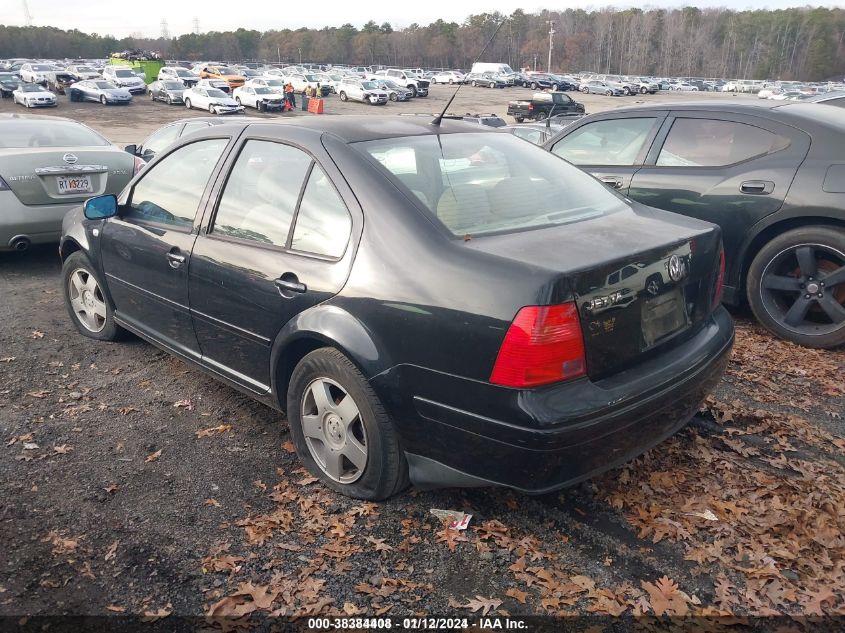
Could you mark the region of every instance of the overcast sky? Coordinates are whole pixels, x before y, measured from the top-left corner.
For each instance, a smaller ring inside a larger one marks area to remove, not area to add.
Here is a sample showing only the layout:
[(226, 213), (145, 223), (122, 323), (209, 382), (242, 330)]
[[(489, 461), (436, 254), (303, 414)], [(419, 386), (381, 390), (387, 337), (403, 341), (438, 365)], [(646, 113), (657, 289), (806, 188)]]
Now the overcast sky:
[[(567, 0), (512, 2), (505, 0), (411, 0), (368, 0), (364, 2), (329, 0), (321, 2), (307, 2), (300, 0), (279, 0), (275, 2), (248, 2), (244, 4), (227, 0), (144, 0), (135, 4), (117, 0), (27, 0), (34, 26), (53, 26), (121, 37), (136, 33), (155, 38), (161, 33), (161, 19), (166, 19), (171, 36), (192, 31), (194, 17), (198, 17), (201, 31), (236, 29), (240, 27), (262, 30), (305, 27), (337, 26), (348, 22), (360, 27), (371, 18), (379, 23), (388, 21), (397, 29), (415, 23), (426, 25), (438, 19), (460, 22), (470, 14), (497, 11), (508, 14), (518, 7), (530, 13), (545, 8), (556, 10), (571, 7), (589, 8), (610, 5), (619, 7), (642, 6), (676, 7), (686, 5), (705, 6), (729, 6), (733, 9), (756, 8), (781, 8), (806, 5), (810, 3), (793, 0), (688, 1), (653, 0), (645, 3), (628, 0), (592, 3)], [(0, 0), (0, 24), (25, 25), (23, 0)], [(841, 4), (822, 2), (826, 7)]]

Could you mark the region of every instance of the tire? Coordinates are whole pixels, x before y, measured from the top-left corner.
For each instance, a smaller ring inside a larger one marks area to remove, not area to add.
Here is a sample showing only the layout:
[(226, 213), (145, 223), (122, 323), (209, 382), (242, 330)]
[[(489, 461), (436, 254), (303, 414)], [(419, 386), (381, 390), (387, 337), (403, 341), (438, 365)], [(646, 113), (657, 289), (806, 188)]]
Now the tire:
[[(240, 97), (236, 97), (236, 103), (240, 106), (242, 106), (242, 101), (241, 103)], [(255, 105), (258, 105), (258, 101), (257, 104)]]
[(169, 94), (166, 99), (166, 102), (168, 106), (173, 105), (173, 101), (171, 96)]
[(535, 82), (531, 82), (529, 87), (533, 90), (536, 90), (537, 88), (537, 83)]
[(62, 283), (65, 306), (76, 328), (82, 335), (101, 341), (116, 341), (125, 336), (126, 331), (114, 322), (113, 307), (102, 291), (103, 285), (102, 281), (85, 254), (81, 251), (75, 251), (65, 261), (62, 268)]
[(345, 102), (346, 102), (348, 98), (345, 92), (343, 91), (342, 90), (339, 94), (339, 97), (340, 101)]
[(216, 110), (214, 105), (212, 104), (210, 104), (208, 109), (210, 114), (214, 115), (216, 114)]
[(398, 97), (397, 97), (396, 93), (391, 93), (389, 97), (390, 101), (397, 101)]
[(150, 90), (149, 94), (151, 101), (155, 102), (154, 101), (156, 100), (153, 92), (151, 91)]
[(753, 313), (760, 323), (777, 336), (806, 347), (830, 349), (845, 344), (845, 230), (827, 226), (808, 226), (785, 232), (762, 247), (751, 263), (746, 278), (746, 295)]
[(609, 90), (608, 89), (605, 93), (606, 96), (613, 96), (613, 91)]
[(104, 106), (108, 105), (107, 104), (107, 101), (105, 95), (101, 95), (100, 99), (100, 103)]
[(557, 91), (560, 89), (559, 85), (555, 83), (556, 84), (552, 84), (551, 89), (556, 92)]
[(646, 94), (648, 91), (649, 90), (645, 87), (641, 87), (640, 90), (640, 94)]
[[(325, 485), (342, 494), (358, 499), (383, 500), (408, 487), (408, 468), (395, 429), (377, 396), (365, 378), (350, 360), (335, 348), (321, 348), (305, 356), (294, 369), (288, 389), (286, 403), (291, 434), (297, 454), (308, 471), (322, 480)], [(352, 455), (358, 463), (354, 463), (347, 455)], [(320, 394), (321, 407), (315, 394)]]
[(191, 109), (191, 103), (190, 98), (186, 98), (185, 101), (185, 105), (187, 109)]
[(582, 93), (587, 94), (589, 93), (589, 89), (585, 87), (580, 88), (580, 90)]
[(535, 120), (540, 121), (542, 121), (546, 119), (548, 115), (548, 113), (544, 111), (541, 111), (536, 115)]
[(451, 85), (455, 84), (454, 83), (454, 80), (450, 78), (448, 83)]
[(625, 86), (624, 88), (623, 86), (623, 95), (628, 96), (632, 95), (631, 94), (631, 91), (629, 87)]
[(477, 83), (474, 79), (471, 83), (472, 88), (473, 87), (477, 87)]
[(524, 120), (524, 118), (522, 117), (515, 117), (515, 121), (518, 123), (522, 123)]
[(412, 84), (406, 87), (412, 92), (412, 97), (415, 98), (418, 96), (418, 91), (416, 86)]

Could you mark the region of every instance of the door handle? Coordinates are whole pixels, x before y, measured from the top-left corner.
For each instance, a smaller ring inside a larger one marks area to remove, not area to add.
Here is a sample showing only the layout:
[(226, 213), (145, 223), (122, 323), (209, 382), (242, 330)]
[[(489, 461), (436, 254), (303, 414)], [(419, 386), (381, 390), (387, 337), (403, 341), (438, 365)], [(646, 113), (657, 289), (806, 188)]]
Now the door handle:
[(772, 193), (775, 186), (773, 182), (760, 180), (743, 181), (740, 186), (740, 190), (742, 193), (756, 195), (763, 195)]
[(613, 176), (601, 176), (599, 179), (604, 183), (616, 189), (620, 189), (623, 183), (621, 178)]
[(170, 266), (175, 269), (179, 267), (186, 262), (186, 257), (180, 254), (177, 248), (177, 252), (168, 252), (166, 256), (168, 260)]
[(301, 294), (307, 292), (307, 286), (299, 281), (297, 277), (290, 273), (286, 273), (281, 277), (274, 281), (275, 284), (280, 291), (282, 295), (288, 298), (293, 295), (286, 294), (289, 293), (297, 293)]

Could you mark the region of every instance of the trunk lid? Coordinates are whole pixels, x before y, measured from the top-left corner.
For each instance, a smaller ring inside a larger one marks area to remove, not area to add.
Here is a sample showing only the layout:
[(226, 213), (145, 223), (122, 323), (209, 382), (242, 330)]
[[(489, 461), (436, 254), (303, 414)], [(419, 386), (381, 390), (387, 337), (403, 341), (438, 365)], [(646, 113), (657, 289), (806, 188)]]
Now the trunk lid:
[(540, 287), (537, 303), (541, 305), (574, 300), (577, 306), (584, 339), (588, 376), (599, 379), (643, 361), (674, 341), (694, 332), (711, 312), (719, 265), (720, 232), (717, 226), (634, 204), (634, 209), (561, 226), (470, 240), (467, 246), (553, 272), (554, 282)]
[(81, 203), (88, 198), (106, 193), (118, 193), (133, 177), (134, 159), (130, 154), (108, 147), (88, 148), (72, 147), (64, 148), (50, 147), (0, 150), (0, 174), (23, 205), (40, 205)]

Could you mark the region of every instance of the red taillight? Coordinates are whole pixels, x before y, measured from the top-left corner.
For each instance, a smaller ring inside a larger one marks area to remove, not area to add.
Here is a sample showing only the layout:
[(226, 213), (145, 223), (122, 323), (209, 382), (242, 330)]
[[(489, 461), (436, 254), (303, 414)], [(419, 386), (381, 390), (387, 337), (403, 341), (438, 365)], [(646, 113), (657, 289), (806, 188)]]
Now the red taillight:
[(725, 269), (725, 258), (724, 249), (720, 247), (719, 260), (719, 271), (715, 286), (713, 303), (712, 307), (715, 309), (721, 303), (724, 285)]
[(533, 104), (529, 103), (528, 107), (528, 111), (531, 112), (532, 112), (534, 108)]
[(147, 164), (144, 160), (136, 156), (134, 159), (133, 176), (138, 174)]
[(585, 350), (577, 308), (574, 303), (547, 306), (528, 306), (520, 309), (504, 338), (490, 378), (491, 383), (511, 387), (532, 387), (572, 379), (586, 374)]

